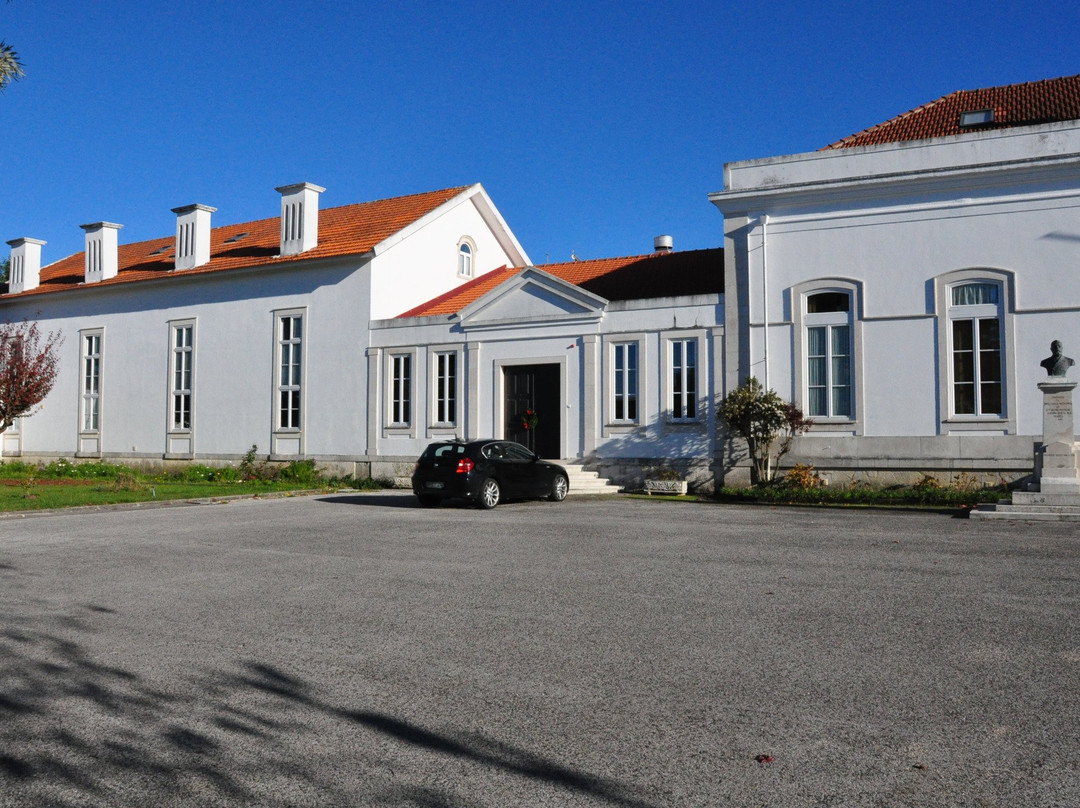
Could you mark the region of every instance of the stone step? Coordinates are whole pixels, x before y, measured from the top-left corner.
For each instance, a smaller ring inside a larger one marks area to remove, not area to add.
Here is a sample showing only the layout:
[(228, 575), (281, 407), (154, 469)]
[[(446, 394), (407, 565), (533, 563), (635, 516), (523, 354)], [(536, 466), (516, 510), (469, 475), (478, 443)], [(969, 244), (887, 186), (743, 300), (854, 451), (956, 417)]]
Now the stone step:
[(1017, 521), (1042, 521), (1065, 522), (1080, 522), (1080, 513), (1027, 512), (1012, 512), (996, 510), (972, 510), (968, 517), (975, 520), (992, 519), (1003, 519)]
[(979, 505), (978, 509), (983, 510), (1013, 513), (1071, 513), (1080, 514), (1080, 507), (1065, 505), (1052, 505), (1018, 504), (1004, 501), (993, 505)]
[(1072, 492), (1014, 491), (1010, 499), (1003, 499), (993, 504), (981, 504), (969, 514), (972, 519), (1009, 519), (1027, 521), (1080, 521), (1080, 493)]
[[(1056, 505), (1080, 507), (1080, 494), (1072, 493), (1057, 493), (1025, 492), (1017, 491), (1012, 494), (1011, 504), (1018, 505)], [(1009, 503), (1011, 500), (1002, 500), (1003, 503)]]
[(581, 495), (616, 494), (620, 492), (620, 486), (600, 477), (598, 472), (585, 470), (583, 465), (559, 461), (567, 471), (569, 479), (569, 495)]

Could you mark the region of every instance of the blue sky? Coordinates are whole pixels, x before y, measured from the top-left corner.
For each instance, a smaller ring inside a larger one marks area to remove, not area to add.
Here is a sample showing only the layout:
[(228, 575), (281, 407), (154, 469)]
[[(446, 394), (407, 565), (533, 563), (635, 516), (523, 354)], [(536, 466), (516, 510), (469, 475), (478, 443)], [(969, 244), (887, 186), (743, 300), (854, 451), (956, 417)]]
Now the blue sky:
[(722, 245), (722, 218), (706, 195), (721, 188), (724, 162), (809, 151), (956, 90), (1080, 74), (1080, 4), (1073, 2), (749, 2), (446, 2), (350, 3), (302, 0), (141, 2), (16, 0), (0, 4), (0, 37), (18, 50), (28, 75), (0, 95), (3, 181), (0, 238), (42, 237), (47, 264), (83, 248), (82, 222), (120, 222), (122, 243), (169, 235), (176, 224), (171, 208), (195, 202), (216, 206), (215, 226), (278, 215), (277, 186), (307, 180), (325, 186), (324, 208), (481, 181), (535, 263), (649, 252), (655, 234), (671, 234), (678, 250)]

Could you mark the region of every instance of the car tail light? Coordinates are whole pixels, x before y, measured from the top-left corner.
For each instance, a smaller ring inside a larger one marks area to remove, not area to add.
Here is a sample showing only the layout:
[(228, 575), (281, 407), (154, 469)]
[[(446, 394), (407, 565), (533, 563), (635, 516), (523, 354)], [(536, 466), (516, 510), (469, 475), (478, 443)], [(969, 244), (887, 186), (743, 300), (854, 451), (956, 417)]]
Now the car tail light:
[(456, 473), (463, 474), (469, 473), (474, 467), (474, 461), (471, 459), (466, 457), (459, 460), (456, 470)]

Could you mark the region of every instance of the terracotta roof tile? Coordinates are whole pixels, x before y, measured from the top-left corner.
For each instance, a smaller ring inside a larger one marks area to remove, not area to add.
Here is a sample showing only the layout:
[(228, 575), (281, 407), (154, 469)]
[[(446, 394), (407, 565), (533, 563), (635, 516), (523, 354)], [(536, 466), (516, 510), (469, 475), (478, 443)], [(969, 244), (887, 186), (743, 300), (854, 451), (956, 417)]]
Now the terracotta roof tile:
[[(957, 91), (884, 122), (826, 146), (823, 150), (838, 149), (957, 135), (978, 131), (1080, 119), (1080, 75), (982, 89)], [(963, 128), (960, 124), (961, 113), (993, 109), (993, 121)]]
[[(471, 186), (460, 187), (320, 210), (318, 246), (298, 256), (280, 257), (280, 217), (211, 228), (211, 260), (205, 265), (175, 272), (174, 236), (121, 245), (118, 249), (119, 272), (115, 278), (95, 283), (95, 288), (159, 278), (177, 278), (226, 270), (367, 253), (383, 240), (406, 227)], [(84, 253), (80, 252), (41, 268), (41, 285), (37, 288), (11, 297), (21, 297), (74, 288), (84, 288)]]
[[(536, 268), (581, 287), (610, 301), (654, 298), (723, 292), (723, 248), (613, 258), (597, 259), (540, 265)], [(473, 280), (445, 294), (404, 313), (400, 317), (443, 315), (456, 313), (524, 270), (517, 268), (503, 267)]]

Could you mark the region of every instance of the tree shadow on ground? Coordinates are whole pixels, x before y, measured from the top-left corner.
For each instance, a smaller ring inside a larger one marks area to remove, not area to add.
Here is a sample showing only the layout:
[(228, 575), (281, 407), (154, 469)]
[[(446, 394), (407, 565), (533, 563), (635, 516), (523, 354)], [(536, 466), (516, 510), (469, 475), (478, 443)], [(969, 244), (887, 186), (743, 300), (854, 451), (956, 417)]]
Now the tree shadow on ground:
[[(67, 806), (130, 804), (174, 805), (227, 803), (278, 806), (301, 804), (365, 804), (464, 808), (477, 802), (453, 792), (457, 783), (448, 776), (430, 777), (451, 759), (596, 804), (645, 808), (656, 805), (629, 784), (585, 772), (485, 734), (427, 727), (378, 709), (339, 704), (317, 687), (273, 665), (248, 659), (225, 669), (139, 673), (96, 659), (89, 649), (97, 629), (80, 615), (57, 614), (34, 617), (5, 613), (0, 634), (0, 791), (15, 804)], [(109, 619), (111, 608), (89, 603), (85, 608), (94, 620)]]

